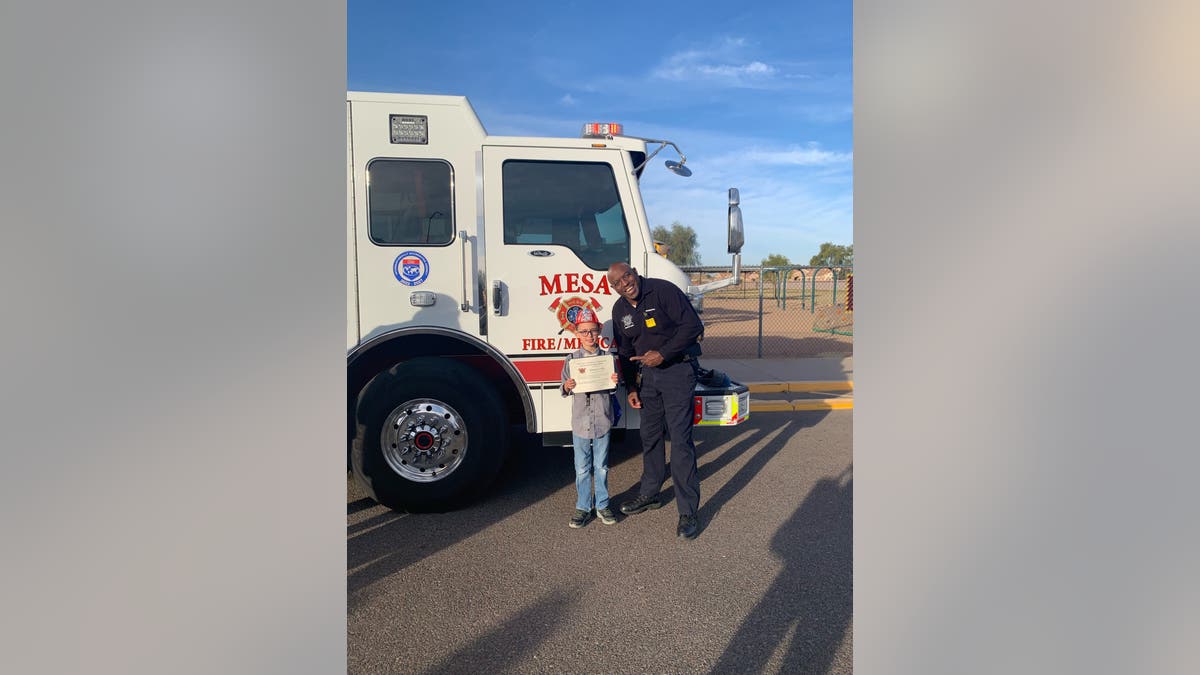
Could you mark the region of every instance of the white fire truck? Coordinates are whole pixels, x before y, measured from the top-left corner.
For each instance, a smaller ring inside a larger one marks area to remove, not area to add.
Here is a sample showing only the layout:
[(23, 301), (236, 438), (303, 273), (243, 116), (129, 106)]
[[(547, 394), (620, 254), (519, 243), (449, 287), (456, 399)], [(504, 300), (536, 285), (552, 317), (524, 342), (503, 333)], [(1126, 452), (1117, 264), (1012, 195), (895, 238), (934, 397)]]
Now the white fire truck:
[[(564, 356), (579, 346), (573, 319), (586, 306), (605, 318), (601, 346), (611, 347), (611, 307), (618, 297), (605, 276), (610, 263), (626, 261), (644, 275), (674, 282), (698, 303), (706, 291), (738, 282), (743, 231), (736, 189), (730, 189), (728, 249), (733, 256), (734, 277), (699, 287), (655, 249), (639, 190), (639, 178), (653, 156), (670, 145), (681, 160), (665, 162), (671, 171), (690, 176), (685, 157), (673, 142), (626, 136), (617, 124), (586, 124), (582, 138), (490, 137), (465, 97), (350, 92), (347, 97), (347, 305), (349, 463), (356, 479), (376, 501), (397, 510), (442, 510), (468, 501), (493, 479), (508, 448), (513, 424), (542, 437), (543, 445), (570, 445), (570, 401), (557, 390)], [(697, 387), (696, 424), (740, 424), (750, 412), (746, 387)], [(637, 428), (638, 414), (626, 406), (618, 428)], [(624, 386), (616, 394), (624, 403)]]

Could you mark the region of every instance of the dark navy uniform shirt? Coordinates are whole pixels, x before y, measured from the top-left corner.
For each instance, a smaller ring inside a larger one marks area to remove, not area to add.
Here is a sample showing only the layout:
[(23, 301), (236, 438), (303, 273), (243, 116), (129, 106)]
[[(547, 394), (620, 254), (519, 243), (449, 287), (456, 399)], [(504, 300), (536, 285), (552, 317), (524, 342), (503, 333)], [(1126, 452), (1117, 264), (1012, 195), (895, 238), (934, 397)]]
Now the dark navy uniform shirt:
[(698, 355), (698, 338), (703, 334), (703, 324), (685, 294), (673, 284), (663, 280), (639, 276), (639, 294), (635, 308), (623, 297), (619, 297), (613, 307), (613, 333), (624, 381), (632, 390), (638, 363), (628, 360), (631, 356), (644, 354), (649, 351), (658, 351), (664, 360), (660, 367), (667, 367), (681, 362), (686, 354)]

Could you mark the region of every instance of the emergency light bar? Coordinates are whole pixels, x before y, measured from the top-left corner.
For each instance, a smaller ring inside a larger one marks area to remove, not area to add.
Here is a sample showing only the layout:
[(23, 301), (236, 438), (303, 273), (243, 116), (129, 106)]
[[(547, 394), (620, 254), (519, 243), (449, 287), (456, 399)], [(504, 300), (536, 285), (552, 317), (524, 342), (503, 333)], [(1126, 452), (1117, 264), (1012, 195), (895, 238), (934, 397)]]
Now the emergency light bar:
[(584, 123), (581, 137), (586, 138), (606, 138), (623, 134), (623, 125), (618, 123)]

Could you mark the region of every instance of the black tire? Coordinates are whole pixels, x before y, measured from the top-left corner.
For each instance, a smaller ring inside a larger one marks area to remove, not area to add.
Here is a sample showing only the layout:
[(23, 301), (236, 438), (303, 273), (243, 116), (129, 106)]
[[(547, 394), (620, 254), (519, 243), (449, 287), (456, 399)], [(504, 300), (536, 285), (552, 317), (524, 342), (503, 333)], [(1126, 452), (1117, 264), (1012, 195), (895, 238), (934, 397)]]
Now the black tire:
[(473, 500), (494, 478), (504, 460), (509, 445), (508, 425), (501, 399), (493, 387), (471, 369), (455, 361), (442, 358), (420, 358), (404, 362), (375, 377), (361, 393), (357, 410), (356, 436), (351, 446), (351, 467), (357, 481), (377, 502), (394, 510), (417, 512), (450, 510)]

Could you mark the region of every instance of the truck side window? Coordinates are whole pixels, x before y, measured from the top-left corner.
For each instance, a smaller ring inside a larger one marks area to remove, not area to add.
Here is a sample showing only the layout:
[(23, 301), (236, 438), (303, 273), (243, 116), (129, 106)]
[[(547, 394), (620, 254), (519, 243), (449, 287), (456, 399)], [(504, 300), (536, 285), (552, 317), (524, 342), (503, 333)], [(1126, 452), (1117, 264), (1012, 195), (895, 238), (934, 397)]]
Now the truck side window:
[(370, 238), (377, 245), (432, 246), (449, 244), (454, 238), (453, 177), (451, 166), (446, 162), (438, 160), (373, 159), (367, 166), (367, 196)]
[(629, 260), (629, 232), (612, 167), (607, 163), (506, 160), (502, 168), (504, 244), (557, 245), (571, 249), (591, 269), (606, 270), (611, 263)]

